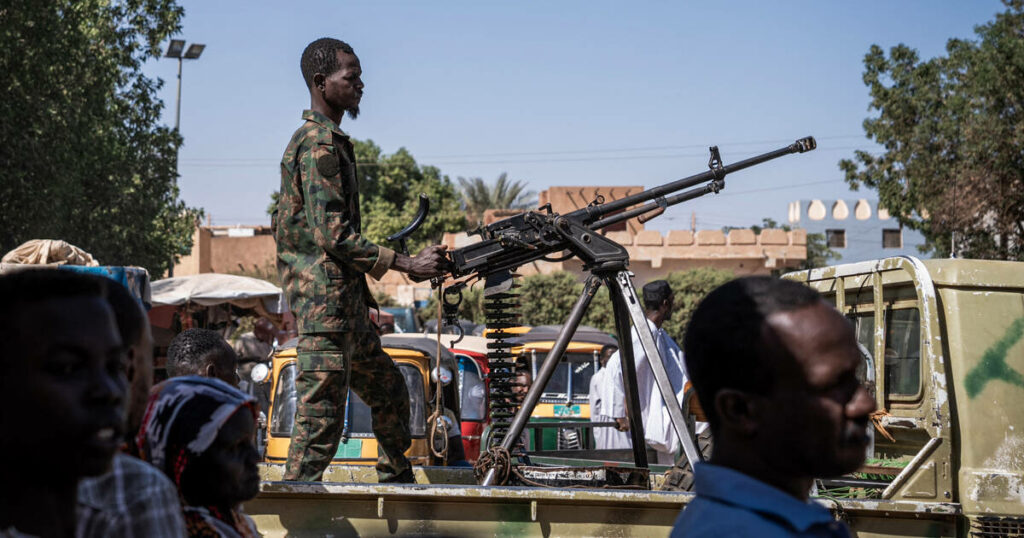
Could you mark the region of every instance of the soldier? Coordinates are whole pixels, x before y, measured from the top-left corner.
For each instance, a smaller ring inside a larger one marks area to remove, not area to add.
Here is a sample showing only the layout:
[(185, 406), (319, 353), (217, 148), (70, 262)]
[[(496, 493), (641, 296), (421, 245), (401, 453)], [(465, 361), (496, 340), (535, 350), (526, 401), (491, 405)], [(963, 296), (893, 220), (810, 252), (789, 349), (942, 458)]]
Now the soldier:
[(366, 273), (378, 280), (391, 268), (423, 279), (441, 274), (445, 264), (444, 245), (429, 246), (412, 258), (372, 243), (361, 235), (358, 186), (352, 142), (339, 127), (344, 112), (356, 119), (363, 90), (360, 61), (347, 43), (325, 37), (309, 44), (301, 56), (301, 71), (310, 93), (311, 107), (301, 115), (305, 123), (295, 132), (283, 156), (281, 195), (275, 221), (279, 271), (299, 327), (298, 362), (301, 371), (295, 385), (299, 397), (285, 480), (319, 481), (339, 444), (348, 385), (372, 410), (374, 432), (381, 448), (377, 469), (380, 482), (414, 482), (411, 466), (403, 452), (410, 446), (409, 397), (401, 373), (381, 348), (379, 337), (373, 330), (367, 308), (374, 305), (365, 277)]

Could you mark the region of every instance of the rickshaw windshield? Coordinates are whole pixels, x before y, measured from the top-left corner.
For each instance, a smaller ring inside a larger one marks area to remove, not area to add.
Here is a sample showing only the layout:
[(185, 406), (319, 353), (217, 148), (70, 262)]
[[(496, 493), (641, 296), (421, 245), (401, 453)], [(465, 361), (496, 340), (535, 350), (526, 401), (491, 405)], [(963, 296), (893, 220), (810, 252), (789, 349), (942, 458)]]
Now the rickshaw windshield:
[[(291, 437), (297, 402), (295, 384), (297, 369), (293, 362), (282, 368), (275, 393), (271, 423), (271, 435), (278, 437)], [(406, 384), (410, 399), (410, 431), (413, 437), (424, 437), (426, 428), (425, 401), (423, 389), (423, 377), (414, 366), (406, 364), (397, 364)], [(371, 410), (358, 396), (350, 391), (347, 409), (348, 431), (351, 437), (373, 438)]]
[[(589, 394), (590, 380), (594, 373), (594, 357), (593, 353), (577, 352), (565, 353), (562, 361), (558, 365), (547, 385), (542, 395), (543, 398), (566, 398), (571, 386), (571, 391), (574, 399), (586, 399)], [(538, 352), (536, 356), (538, 361), (543, 360), (543, 356)]]
[(486, 397), (486, 387), (478, 365), (472, 358), (462, 355), (457, 355), (459, 362), (459, 371), (460, 375), (459, 384), (461, 391), (460, 407), (463, 420), (485, 420), (487, 402)]
[[(423, 389), (423, 378), (420, 372), (414, 366), (407, 364), (398, 364), (399, 369), (405, 381), (410, 398), (410, 432), (413, 437), (424, 437), (426, 428), (425, 401)], [(347, 415), (348, 426), (346, 430), (351, 438), (370, 438), (374, 437), (372, 429), (372, 417), (370, 408), (355, 393), (350, 391)]]
[(271, 435), (277, 437), (290, 437), (292, 433), (297, 401), (295, 385), (297, 366), (292, 362), (281, 369), (273, 401), (270, 429)]

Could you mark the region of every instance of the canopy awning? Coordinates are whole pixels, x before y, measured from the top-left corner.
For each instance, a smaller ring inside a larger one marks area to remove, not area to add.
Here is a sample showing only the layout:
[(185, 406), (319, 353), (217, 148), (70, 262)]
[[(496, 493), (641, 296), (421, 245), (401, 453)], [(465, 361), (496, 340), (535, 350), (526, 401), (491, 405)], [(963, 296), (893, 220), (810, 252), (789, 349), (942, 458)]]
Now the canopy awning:
[(288, 311), (289, 307), (281, 289), (267, 281), (249, 277), (235, 275), (212, 273), (200, 274), (162, 279), (151, 283), (151, 297), (153, 306), (168, 305), (176, 306), (191, 303), (207, 306), (213, 306), (227, 303), (242, 308), (250, 308), (263, 311), (267, 313), (280, 315)]

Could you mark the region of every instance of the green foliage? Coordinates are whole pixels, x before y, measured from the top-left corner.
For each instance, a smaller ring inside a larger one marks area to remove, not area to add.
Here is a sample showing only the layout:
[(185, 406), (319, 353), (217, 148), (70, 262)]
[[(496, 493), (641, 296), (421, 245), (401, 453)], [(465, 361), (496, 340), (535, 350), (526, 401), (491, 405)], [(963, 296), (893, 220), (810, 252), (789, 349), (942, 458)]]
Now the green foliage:
[(458, 177), (462, 200), (470, 221), (478, 224), (482, 221), (483, 213), (489, 209), (513, 209), (529, 207), (532, 202), (533, 191), (525, 191), (526, 185), (523, 181), (509, 181), (507, 173), (502, 172), (493, 185), (488, 185), (481, 177), (467, 178)]
[(87, 0), (9, 0), (0, 10), (0, 81), (5, 96), (0, 101), (0, 250), (5, 251), (34, 238), (61, 238), (84, 249), (106, 265), (141, 265), (157, 276), (167, 269), (172, 257), (189, 252), (194, 226), (201, 213), (178, 200), (176, 161), (181, 139), (177, 132), (158, 124), (163, 104), (155, 95), (162, 82), (142, 75), (143, 62), (160, 56), (160, 42), (179, 31), (183, 10), (172, 0), (129, 1)]
[(675, 309), (671, 318), (662, 326), (681, 347), (686, 327), (694, 311), (701, 300), (715, 288), (735, 278), (734, 274), (730, 271), (706, 267), (702, 267), (689, 270), (671, 272), (666, 278), (675, 295)]
[[(838, 252), (828, 247), (824, 233), (813, 233), (807, 235), (806, 241), (807, 257), (798, 269), (808, 269), (827, 266), (833, 261), (839, 261), (843, 257)], [(788, 232), (792, 230), (791, 226), (779, 223), (773, 219), (765, 217), (760, 225), (751, 225), (750, 228), (755, 234), (760, 234), (763, 229), (782, 229)], [(723, 232), (727, 233), (731, 227), (724, 227)]]
[(398, 231), (411, 222), (417, 211), (419, 193), (425, 193), (430, 199), (431, 205), (429, 215), (420, 228), (409, 239), (410, 254), (414, 254), (426, 246), (439, 243), (445, 232), (463, 231), (467, 226), (454, 185), (448, 177), (442, 175), (437, 167), (417, 164), (412, 155), (404, 147), (391, 155), (383, 155), (380, 148), (371, 141), (355, 140), (354, 144), (360, 185), (363, 234), (374, 243), (384, 244), (386, 237)]
[(553, 273), (533, 275), (522, 279), (519, 291), (522, 316), (521, 320), (524, 324), (532, 326), (564, 323), (582, 289), (582, 285), (572, 273), (561, 271)]
[(877, 156), (862, 150), (838, 163), (853, 189), (863, 186), (877, 190), (882, 205), (903, 225), (921, 231), (927, 241), (925, 248), (943, 257), (953, 251), (963, 257), (1024, 260), (1024, 163), (1020, 151), (1024, 141), (1024, 0), (1004, 0), (1007, 9), (987, 24), (976, 27), (977, 41), (952, 39), (947, 42), (946, 55), (922, 61), (915, 50), (902, 44), (891, 48), (888, 55), (874, 44), (865, 57), (864, 81), (872, 98), (870, 108), (878, 113), (864, 121), (867, 137), (882, 145), (885, 151)]

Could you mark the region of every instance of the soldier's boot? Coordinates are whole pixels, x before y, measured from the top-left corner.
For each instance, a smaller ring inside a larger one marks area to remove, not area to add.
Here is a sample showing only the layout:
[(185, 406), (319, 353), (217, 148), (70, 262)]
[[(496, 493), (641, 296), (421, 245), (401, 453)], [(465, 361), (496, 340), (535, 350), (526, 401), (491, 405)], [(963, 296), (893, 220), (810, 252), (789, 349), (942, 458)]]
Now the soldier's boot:
[(381, 483), (407, 483), (414, 484), (416, 483), (415, 476), (411, 468), (407, 468), (399, 474), (392, 477), (378, 480)]

